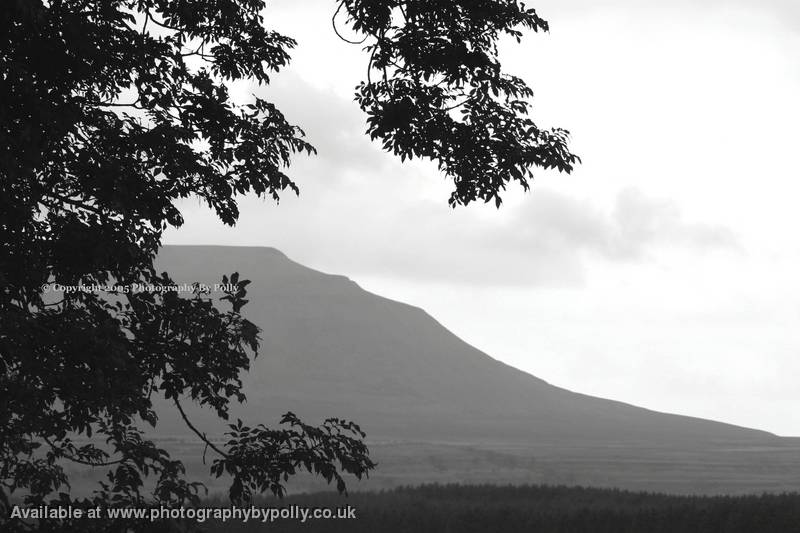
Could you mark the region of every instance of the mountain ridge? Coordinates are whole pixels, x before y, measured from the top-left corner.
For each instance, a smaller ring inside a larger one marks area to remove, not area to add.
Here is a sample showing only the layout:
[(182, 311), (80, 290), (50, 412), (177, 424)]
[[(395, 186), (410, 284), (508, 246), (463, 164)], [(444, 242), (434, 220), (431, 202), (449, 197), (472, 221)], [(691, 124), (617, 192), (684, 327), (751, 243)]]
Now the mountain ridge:
[[(466, 442), (543, 442), (558, 445), (612, 444), (707, 445), (714, 443), (767, 443), (780, 438), (768, 432), (700, 418), (664, 413), (609, 399), (598, 398), (564, 389), (498, 360), (462, 341), (423, 309), (368, 292), (345, 276), (324, 273), (304, 266), (272, 247), (200, 246), (164, 246), (156, 262), (178, 282), (219, 283), (222, 275), (238, 271), (243, 278), (252, 280), (243, 314), (262, 328), (262, 349), (244, 380), (248, 402), (234, 415), (273, 425), (281, 413), (290, 410), (312, 421), (330, 416), (354, 419), (374, 438)], [(195, 408), (191, 414), (208, 427), (222, 429), (211, 414)], [(177, 430), (179, 421), (161, 418), (166, 425)]]

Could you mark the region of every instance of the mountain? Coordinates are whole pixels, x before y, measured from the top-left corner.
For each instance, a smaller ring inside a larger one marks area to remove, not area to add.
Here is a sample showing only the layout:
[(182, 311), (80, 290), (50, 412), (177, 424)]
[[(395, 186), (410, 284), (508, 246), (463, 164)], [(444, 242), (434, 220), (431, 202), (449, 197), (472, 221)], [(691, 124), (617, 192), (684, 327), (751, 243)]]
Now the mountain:
[[(158, 257), (158, 266), (179, 282), (219, 283), (222, 275), (236, 271), (251, 282), (244, 314), (262, 328), (263, 348), (244, 381), (248, 402), (236, 415), (251, 422), (275, 423), (282, 412), (291, 410), (310, 422), (334, 416), (356, 420), (372, 439), (450, 443), (530, 443), (553, 446), (691, 446), (724, 443), (768, 444), (780, 439), (768, 433), (712, 421), (657, 412), (565, 390), (494, 359), (458, 338), (421, 309), (371, 294), (344, 276), (325, 274), (300, 265), (273, 248), (200, 246), (165, 246)], [(187, 433), (178, 419), (162, 415), (161, 430), (174, 436)], [(192, 416), (211, 433), (221, 427), (209, 414), (194, 410)]]

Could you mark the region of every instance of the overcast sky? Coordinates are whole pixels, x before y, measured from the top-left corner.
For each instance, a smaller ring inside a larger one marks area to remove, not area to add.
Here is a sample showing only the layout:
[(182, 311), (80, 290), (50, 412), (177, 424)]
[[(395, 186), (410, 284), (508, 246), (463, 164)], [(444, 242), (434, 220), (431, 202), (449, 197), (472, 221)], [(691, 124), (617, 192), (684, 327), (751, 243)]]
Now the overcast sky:
[(241, 99), (252, 91), (272, 98), (291, 120), (303, 127), (320, 154), (313, 158), (298, 158), (290, 171), (301, 188), (301, 198), (287, 197), (279, 204), (248, 198), (242, 202), (242, 218), (235, 229), (225, 228), (209, 211), (192, 200), (181, 205), (188, 223), (165, 238), (167, 243), (275, 246), (300, 263), (328, 272), (347, 275), (372, 292), (422, 307), (462, 338), (489, 354), (559, 386), (658, 410), (709, 418), (790, 435), (800, 435), (800, 220), (797, 145), (800, 120), (800, 4), (795, 0), (738, 1), (550, 0), (528, 2), (551, 22), (551, 32), (502, 48), (506, 69), (525, 78), (535, 91), (534, 116), (540, 126), (561, 126), (573, 131), (573, 148), (584, 161), (572, 176), (539, 172), (530, 194), (513, 189), (502, 209), (479, 205), (451, 210), (447, 204), (451, 186), (429, 164), (402, 164), (364, 137), (364, 118), (352, 100), (353, 87), (365, 75), (366, 59), (359, 48), (337, 40), (330, 27), (333, 1), (273, 1), (268, 17), (275, 27), (300, 41), (291, 66), (267, 88), (237, 86)]

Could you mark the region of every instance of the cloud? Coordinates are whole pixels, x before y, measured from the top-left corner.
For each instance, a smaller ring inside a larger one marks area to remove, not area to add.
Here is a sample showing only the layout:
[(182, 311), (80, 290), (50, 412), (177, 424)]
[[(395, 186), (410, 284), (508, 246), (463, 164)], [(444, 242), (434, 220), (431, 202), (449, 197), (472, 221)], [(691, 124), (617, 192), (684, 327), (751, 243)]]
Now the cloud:
[[(302, 156), (295, 159), (306, 165), (303, 172), (324, 175), (326, 179), (341, 178), (343, 173), (352, 171), (379, 170), (391, 161), (383, 155), (379, 147), (365, 135), (366, 127), (364, 116), (354, 101), (349, 101), (332, 91), (315, 87), (290, 69), (275, 76), (268, 86), (248, 86), (247, 91), (275, 104), (291, 123), (300, 127), (306, 135), (306, 139), (317, 149), (317, 154), (304, 162)], [(302, 176), (298, 176), (300, 185), (302, 185)]]
[(540, 14), (546, 19), (553, 19), (559, 12), (573, 12), (577, 10), (585, 11), (589, 9), (606, 10), (615, 8), (629, 10), (680, 10), (686, 13), (686, 18), (694, 15), (698, 9), (718, 9), (745, 8), (751, 10), (756, 10), (773, 17), (781, 22), (797, 28), (800, 20), (800, 4), (795, 0), (762, 0), (758, 2), (753, 2), (749, 0), (674, 0), (668, 3), (658, 0), (607, 0), (601, 3), (590, 0), (538, 0), (535, 7)]
[(665, 247), (709, 251), (737, 248), (736, 236), (725, 227), (685, 221), (677, 205), (669, 200), (651, 198), (635, 188), (623, 189), (609, 205), (571, 195), (554, 186), (535, 184), (531, 192), (523, 195), (517, 188), (508, 192), (509, 202), (499, 210), (484, 204), (451, 210), (446, 203), (452, 184), (442, 179), (434, 165), (416, 161), (404, 164), (392, 155), (383, 152), (363, 134), (363, 120), (356, 105), (333, 92), (315, 88), (301, 78), (290, 74), (281, 76), (259, 94), (275, 102), (291, 121), (303, 127), (320, 152), (315, 157), (299, 157), (289, 172), (301, 188), (300, 199), (287, 194), (278, 207), (250, 197), (242, 200), (242, 217), (234, 230), (225, 229), (200, 209), (186, 201), (183, 206), (187, 220), (193, 220), (193, 235), (169, 242), (224, 242), (235, 244), (275, 246), (303, 264), (355, 276), (364, 275), (469, 285), (573, 286), (582, 284), (587, 266), (597, 260), (630, 262), (646, 260), (652, 251)]
[(345, 183), (338, 185), (326, 184), (326, 192), (308, 201), (302, 198), (273, 210), (244, 209), (248, 214), (235, 231), (242, 244), (264, 244), (278, 247), (296, 260), (323, 270), (355, 276), (372, 276), (461, 285), (570, 287), (582, 285), (586, 270), (598, 262), (632, 264), (649, 260), (663, 249), (685, 249), (694, 254), (741, 250), (733, 232), (722, 226), (686, 221), (673, 202), (648, 198), (636, 189), (623, 190), (608, 210), (548, 188), (535, 189), (521, 204), (497, 210), (480, 206), (451, 210), (438, 201), (421, 201), (408, 191), (414, 181), (394, 170), (375, 179), (372, 190), (386, 188), (390, 199), (377, 208), (370, 187)]
[(662, 247), (689, 248), (694, 252), (741, 251), (741, 247), (734, 232), (725, 226), (685, 221), (676, 203), (670, 200), (650, 198), (637, 189), (630, 187), (619, 192), (611, 209), (605, 211), (588, 201), (568, 196), (549, 189), (534, 190), (528, 203), (517, 207), (511, 221), (501, 226), (493, 226), (483, 234), (480, 245), (507, 253), (513, 250), (533, 256), (560, 257), (595, 255), (611, 261), (639, 261), (647, 258), (650, 252)]
[(642, 257), (650, 246), (663, 245), (690, 247), (700, 252), (718, 249), (741, 250), (734, 232), (724, 226), (685, 222), (677, 205), (669, 200), (647, 198), (639, 189), (629, 188), (619, 192), (611, 221), (610, 236), (602, 250), (606, 255), (625, 259)]

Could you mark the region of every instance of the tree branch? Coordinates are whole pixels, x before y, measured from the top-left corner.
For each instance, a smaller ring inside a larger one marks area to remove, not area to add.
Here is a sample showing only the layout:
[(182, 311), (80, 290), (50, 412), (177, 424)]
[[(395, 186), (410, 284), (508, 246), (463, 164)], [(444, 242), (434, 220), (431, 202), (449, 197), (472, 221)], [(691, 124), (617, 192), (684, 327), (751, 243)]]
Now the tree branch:
[(194, 425), (189, 419), (177, 398), (175, 398), (174, 402), (182, 417), (184, 421), (187, 425), (206, 445), (223, 457), (228, 458), (228, 454), (223, 451), (208, 439), (205, 433), (201, 433)]
[(108, 215), (101, 210), (95, 207), (60, 195), (53, 192), (45, 193), (44, 196), (52, 198), (74, 206), (94, 213), (100, 216), (107, 217)]
[(147, 10), (147, 17), (155, 24), (163, 28), (183, 33), (186, 30), (180, 28), (174, 27), (158, 21), (151, 15), (149, 10)]
[(124, 457), (120, 459), (111, 461), (107, 461), (93, 462), (81, 459), (66, 453), (63, 448), (58, 447), (46, 437), (42, 436), (43, 439), (59, 456), (76, 463), (94, 467), (110, 466), (122, 463), (125, 459)]
[(353, 41), (346, 38), (339, 32), (336, 23), (336, 17), (343, 6), (345, 2), (340, 1), (339, 5), (332, 17), (331, 20), (332, 27), (335, 33), (341, 40), (350, 44), (356, 44), (354, 45), (362, 44), (368, 39), (370, 35), (368, 34), (360, 41)]

